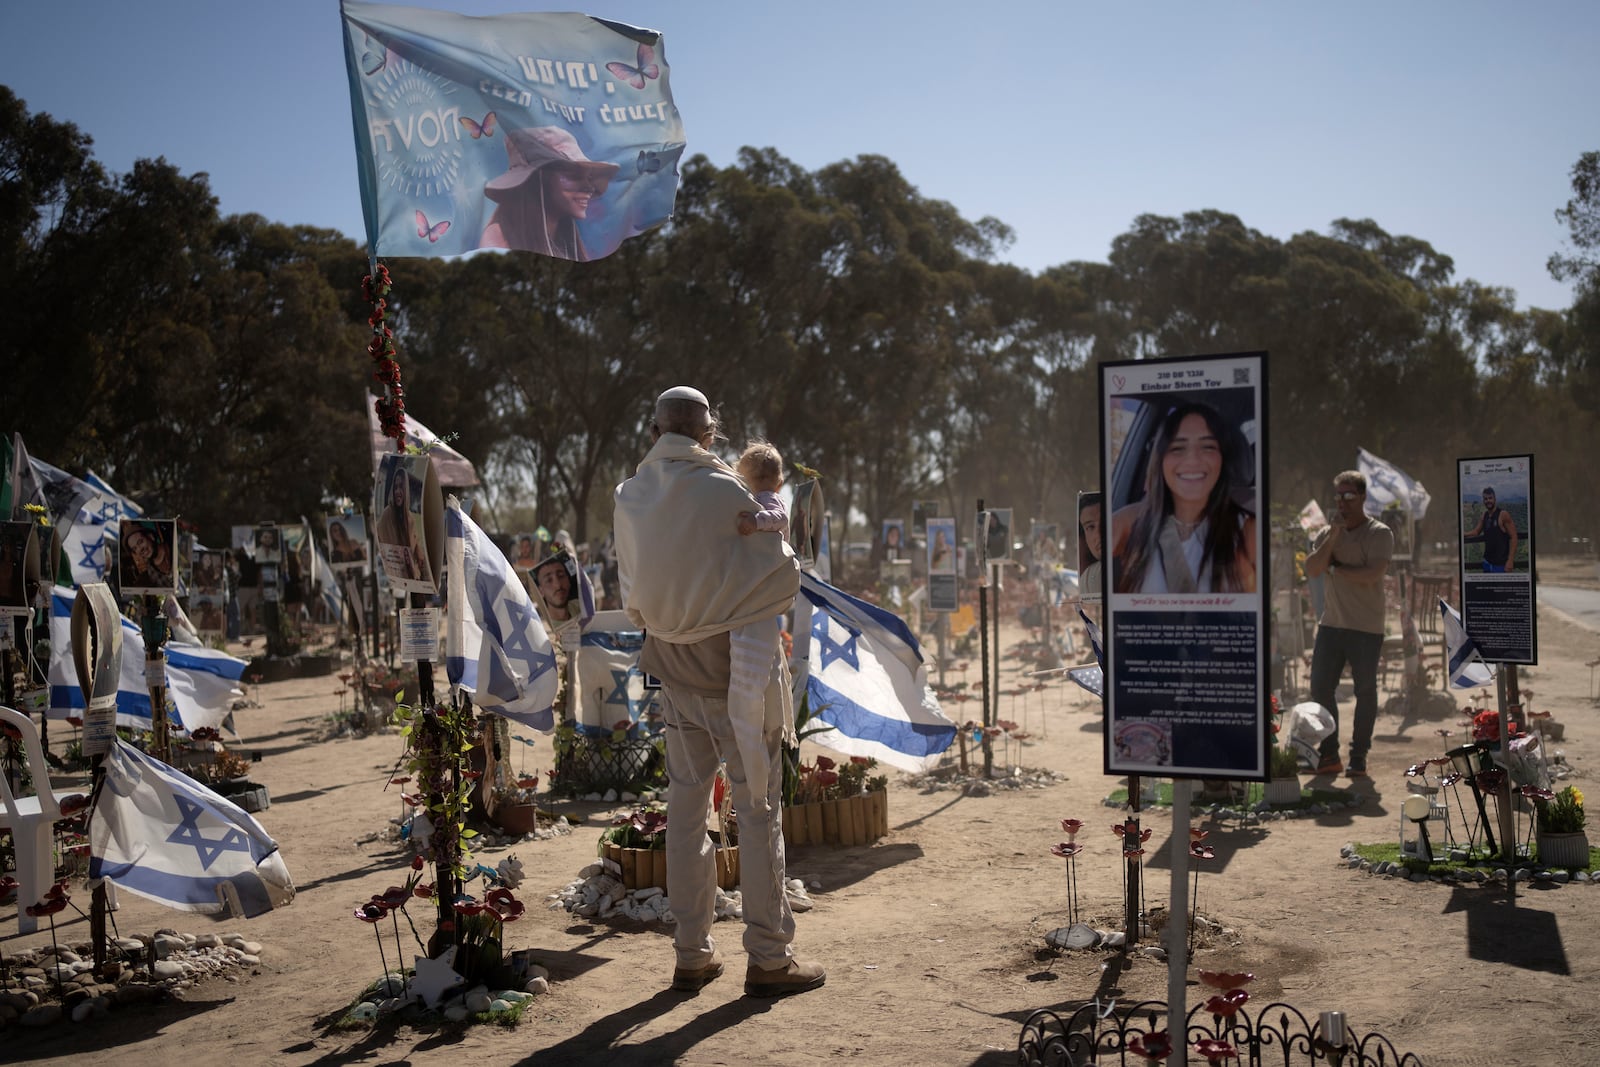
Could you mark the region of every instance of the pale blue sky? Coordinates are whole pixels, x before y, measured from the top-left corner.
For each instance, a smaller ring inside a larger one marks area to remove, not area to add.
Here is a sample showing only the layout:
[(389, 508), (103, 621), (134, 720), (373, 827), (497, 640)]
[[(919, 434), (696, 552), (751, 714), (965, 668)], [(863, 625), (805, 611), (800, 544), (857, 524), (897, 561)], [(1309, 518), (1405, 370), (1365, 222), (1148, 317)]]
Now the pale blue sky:
[[(1564, 236), (1552, 213), (1570, 196), (1568, 172), (1581, 152), (1600, 148), (1600, 5), (1587, 0), (1520, 5), (1462, 2), (1303, 4), (822, 1), (783, 5), (753, 0), (598, 0), (588, 13), (662, 30), (689, 149), (726, 165), (743, 145), (771, 146), (810, 169), (866, 152), (889, 156), (924, 195), (952, 202), (969, 219), (993, 214), (1014, 228), (1017, 240), (1002, 257), (1034, 271), (1073, 259), (1102, 260), (1136, 215), (1217, 208), (1276, 238), (1327, 227), (1336, 217), (1371, 218), (1391, 233), (1418, 236), (1455, 260), (1458, 277), (1516, 289), (1520, 305), (1565, 308), (1571, 296), (1543, 267)], [(362, 234), (337, 0), (0, 0), (0, 76), (30, 107), (76, 123), (94, 138), (97, 159), (119, 172), (141, 157), (163, 156), (186, 172), (207, 171), (222, 209)], [(527, 0), (459, 0), (431, 5), (474, 15), (535, 9)]]

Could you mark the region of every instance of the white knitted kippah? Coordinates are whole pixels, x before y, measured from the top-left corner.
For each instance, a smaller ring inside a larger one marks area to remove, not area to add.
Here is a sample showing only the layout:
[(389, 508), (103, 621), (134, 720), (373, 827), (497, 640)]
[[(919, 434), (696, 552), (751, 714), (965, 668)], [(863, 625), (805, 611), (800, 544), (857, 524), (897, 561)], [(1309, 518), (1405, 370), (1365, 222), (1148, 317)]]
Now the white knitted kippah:
[(709, 403), (705, 395), (698, 390), (687, 386), (677, 386), (664, 391), (658, 398), (658, 403), (667, 400), (691, 400), (709, 408)]

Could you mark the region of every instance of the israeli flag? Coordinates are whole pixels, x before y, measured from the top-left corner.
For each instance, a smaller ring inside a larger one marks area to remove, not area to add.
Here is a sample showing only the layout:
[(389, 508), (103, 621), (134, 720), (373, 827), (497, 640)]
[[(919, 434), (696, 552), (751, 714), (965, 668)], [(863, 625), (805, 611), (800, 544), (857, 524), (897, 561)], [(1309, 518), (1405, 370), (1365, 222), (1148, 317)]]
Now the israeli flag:
[(86, 471), (84, 481), (100, 492), (102, 498), (96, 502), (99, 520), (115, 530), (121, 518), (139, 518), (144, 516), (144, 509), (119, 493), (91, 470)]
[[(166, 645), (166, 691), (172, 706), (172, 722), (179, 728), (190, 732), (205, 726), (220, 727), (229, 715), (234, 700), (244, 694), (237, 686), (247, 662), (206, 646), (169, 641)], [(49, 718), (60, 719), (81, 714), (86, 705), (72, 660), (72, 608), (78, 589), (56, 586), (51, 595), (51, 655), (47, 673), (50, 698)], [(143, 637), (136, 623), (122, 617), (124, 652), (122, 657), (117, 694), (117, 725), (146, 731), (152, 728), (152, 714), (143, 651)]]
[(908, 772), (927, 771), (955, 738), (958, 727), (945, 716), (929, 686), (918, 642), (900, 617), (843, 592), (805, 571), (799, 589), (813, 607), (807, 690), (815, 721), (833, 728), (814, 737), (818, 743), (849, 755), (872, 757)]
[(1444, 633), (1448, 665), (1448, 674), (1451, 687), (1464, 689), (1481, 687), (1489, 684), (1495, 679), (1495, 667), (1482, 660), (1477, 644), (1466, 633), (1462, 617), (1441, 598), (1439, 603), (1444, 624)]
[(583, 631), (577, 657), (581, 691), (576, 727), (579, 733), (591, 736), (610, 736), (619, 726), (636, 724), (648, 703), (638, 662), (645, 636), (623, 611), (608, 611), (596, 615)]
[(1380, 517), (1385, 507), (1397, 507), (1407, 512), (1415, 522), (1424, 519), (1431, 497), (1424, 486), (1390, 463), (1374, 455), (1362, 448), (1358, 448), (1358, 469), (1368, 480), (1368, 491), (1363, 510), (1367, 515), (1375, 518)]
[(448, 635), (446, 667), (450, 683), (472, 693), (480, 706), (537, 730), (550, 733), (554, 727), (553, 705), (559, 688), (553, 645), (522, 583), (503, 554), (462, 509), (453, 495), (446, 506), (446, 564), (450, 610), (460, 614), (459, 634), (453, 625)]
[(1079, 614), (1085, 626), (1087, 635), (1095, 656), (1096, 663), (1069, 669), (1067, 673), (1069, 678), (1081, 687), (1097, 696), (1104, 696), (1103, 635), (1100, 629), (1080, 607)]
[(254, 818), (239, 807), (172, 768), (119, 739), (104, 759), (105, 780), (91, 819), (90, 878), (105, 878), (119, 887), (181, 911), (249, 918), (288, 904), (296, 894), (277, 844)]

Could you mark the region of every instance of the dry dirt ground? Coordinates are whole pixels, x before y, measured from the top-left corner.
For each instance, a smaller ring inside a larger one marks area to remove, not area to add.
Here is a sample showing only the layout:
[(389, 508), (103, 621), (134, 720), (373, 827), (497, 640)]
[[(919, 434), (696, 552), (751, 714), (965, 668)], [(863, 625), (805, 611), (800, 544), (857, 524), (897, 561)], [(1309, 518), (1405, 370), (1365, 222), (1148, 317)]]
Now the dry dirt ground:
[[(585, 820), (572, 836), (487, 850), (488, 864), (511, 852), (526, 864), (528, 917), (507, 929), (507, 948), (534, 948), (554, 979), (515, 1027), (392, 1024), (354, 1033), (331, 1026), (358, 990), (381, 972), (369, 927), (351, 918), (352, 908), (400, 879), (406, 858), (394, 843), (371, 839), (401, 807), (395, 791), (383, 789), (401, 748), (397, 734), (317, 741), (338, 701), (330, 678), (262, 686), (261, 707), (240, 714), (247, 747), (263, 754), (254, 776), (270, 786), (274, 803), (260, 818), (278, 840), (300, 891), (294, 905), (249, 922), (210, 924), (125, 894), (117, 921), (123, 932), (236, 930), (265, 945), (260, 967), (237, 982), (210, 981), (187, 991), (183, 1000), (93, 1023), (0, 1035), (0, 1062), (141, 1064), (526, 1063), (664, 1064), (1013, 1063), (1021, 1022), (1039, 1007), (1067, 1012), (1087, 1001), (1166, 999), (1167, 967), (1143, 955), (1103, 950), (1051, 953), (1042, 937), (1068, 919), (1063, 862), (1050, 854), (1064, 816), (1085, 820), (1078, 886), (1086, 915), (1100, 927), (1119, 926), (1123, 877), (1105, 798), (1121, 783), (1103, 775), (1098, 702), (1065, 684), (1001, 702), (1000, 717), (1020, 722), (1033, 736), (1000, 752), (1003, 761), (1066, 776), (1049, 786), (972, 795), (959, 789), (925, 790), (891, 776), (889, 835), (868, 848), (800, 847), (790, 858), (790, 872), (814, 884), (815, 909), (798, 916), (798, 949), (830, 968), (824, 989), (776, 1002), (742, 997), (738, 925), (718, 924), (730, 972), (695, 996), (669, 993), (670, 930), (623, 920), (585, 921), (541, 905), (595, 856), (595, 838), (617, 808), (589, 803), (559, 806)], [(1423, 720), (1389, 712), (1379, 720), (1372, 770), (1359, 810), (1250, 826), (1197, 815), (1218, 855), (1199, 876), (1199, 910), (1234, 932), (1199, 951), (1190, 972), (1190, 1004), (1202, 997), (1195, 968), (1254, 971), (1253, 1003), (1282, 1000), (1309, 1014), (1339, 1008), (1358, 1032), (1379, 1031), (1429, 1064), (1592, 1064), (1599, 1041), (1600, 886), (1471, 887), (1409, 883), (1346, 869), (1338, 855), (1342, 843), (1393, 841), (1407, 765), (1444, 751), (1439, 727), (1461, 732), (1458, 713)], [(1600, 657), (1600, 636), (1546, 610), (1539, 619), (1540, 665), (1522, 672), (1534, 708), (1551, 710), (1568, 727), (1561, 748), (1586, 788), (1600, 755), (1589, 661)], [(1144, 817), (1152, 829), (1146, 902), (1152, 910), (1167, 903), (1170, 813), (1160, 808)], [(46, 934), (17, 937), (11, 906), (0, 907), (0, 951), (40, 944)], [(549, 741), (541, 737), (524, 759), (529, 773), (550, 765)], [(1008, 627), (1001, 642), (1008, 651), (1028, 635)], [(79, 920), (62, 930), (67, 941), (87, 936)]]

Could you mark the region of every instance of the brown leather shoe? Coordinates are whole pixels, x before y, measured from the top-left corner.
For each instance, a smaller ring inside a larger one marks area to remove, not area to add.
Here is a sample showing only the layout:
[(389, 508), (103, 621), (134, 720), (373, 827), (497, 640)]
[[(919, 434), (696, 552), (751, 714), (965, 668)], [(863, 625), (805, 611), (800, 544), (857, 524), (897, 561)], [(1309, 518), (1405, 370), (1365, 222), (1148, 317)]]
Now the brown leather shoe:
[(766, 969), (751, 965), (747, 968), (745, 983), (745, 994), (755, 997), (780, 997), (819, 988), (826, 982), (826, 971), (819, 963), (790, 958), (784, 967)]
[(692, 992), (699, 990), (724, 973), (724, 962), (721, 953), (714, 949), (711, 957), (704, 966), (697, 968), (675, 968), (670, 988), (677, 991)]

